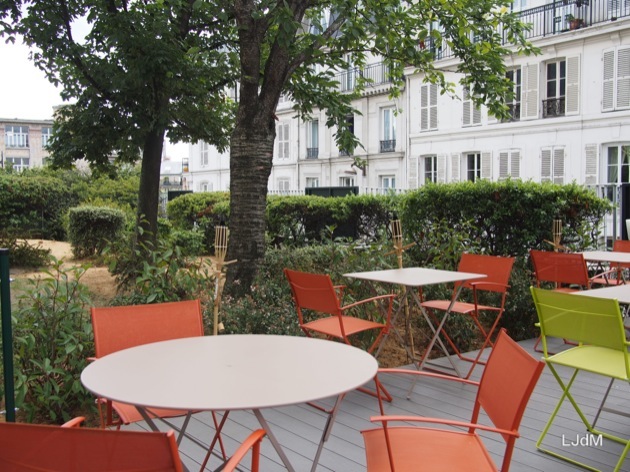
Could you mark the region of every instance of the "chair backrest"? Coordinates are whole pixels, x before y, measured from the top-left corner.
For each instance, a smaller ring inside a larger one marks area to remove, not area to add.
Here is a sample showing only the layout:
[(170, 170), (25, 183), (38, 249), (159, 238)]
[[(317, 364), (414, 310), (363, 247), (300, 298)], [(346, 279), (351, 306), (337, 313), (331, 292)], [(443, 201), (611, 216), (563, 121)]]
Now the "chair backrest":
[(340, 303), (333, 284), (328, 274), (315, 274), (291, 270), (285, 268), (284, 273), (291, 287), (292, 292), (300, 317), (302, 308), (328, 314), (335, 315), (340, 314)]
[(94, 334), (95, 352), (97, 358), (127, 348), (159, 341), (204, 335), (201, 306), (199, 300), (189, 300), (154, 304), (92, 308), (91, 313)]
[(548, 336), (569, 339), (585, 344), (626, 352), (626, 339), (622, 316), (617, 300), (557, 292), (532, 287), (531, 291), (538, 316), (545, 355), (547, 355), (545, 338)]
[(118, 431), (82, 428), (64, 428), (57, 426), (10, 423), (0, 423), (0, 470), (7, 472), (42, 471), (55, 472), (81, 471), (100, 472), (129, 472), (133, 471), (178, 472), (183, 470), (173, 432), (152, 432)]
[[(527, 404), (544, 367), (544, 362), (537, 360), (507, 335), (506, 330), (502, 329), (492, 350), (481, 378), (474, 409), (472, 422), (477, 422), (479, 407), (483, 408), (495, 427), (512, 431), (517, 431)], [(504, 465), (509, 463), (510, 456), (504, 458)], [(506, 451), (506, 456), (510, 455), (512, 451)], [(507, 442), (509, 437), (504, 436)]]
[[(461, 257), (458, 267), (458, 271), (463, 272), (485, 274), (487, 277), (481, 280), (472, 280), (464, 283), (464, 287), (470, 287), (473, 282), (476, 286), (477, 290), (483, 290), (504, 293), (507, 288), (515, 258), (511, 257), (504, 257), (464, 253)], [(488, 285), (483, 283), (488, 281)]]
[[(623, 252), (630, 253), (630, 240), (626, 240), (616, 239), (613, 244), (613, 251), (616, 252)], [(620, 267), (625, 268), (630, 268), (630, 264), (621, 263), (616, 266)]]
[(577, 285), (588, 288), (590, 284), (586, 262), (582, 254), (578, 253), (572, 253), (548, 251), (541, 251), (531, 249), (530, 254), (538, 286), (542, 282), (553, 282), (558, 284), (573, 285)]

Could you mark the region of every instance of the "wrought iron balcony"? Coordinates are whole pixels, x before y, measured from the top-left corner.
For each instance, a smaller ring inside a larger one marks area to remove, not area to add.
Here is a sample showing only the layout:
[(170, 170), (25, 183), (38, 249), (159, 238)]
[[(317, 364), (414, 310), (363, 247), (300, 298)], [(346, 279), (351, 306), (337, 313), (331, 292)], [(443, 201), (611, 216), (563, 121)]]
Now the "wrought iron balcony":
[(521, 105), (520, 103), (515, 103), (511, 104), (508, 104), (508, 109), (509, 117), (503, 119), (502, 122), (509, 122), (520, 121)]
[(306, 151), (307, 151), (306, 158), (309, 159), (317, 159), (318, 157), (318, 152), (319, 148), (318, 147), (314, 147), (312, 148), (307, 148)]
[(565, 97), (555, 98), (547, 99), (542, 101), (543, 107), (543, 118), (552, 117), (565, 116)]
[(381, 153), (394, 152), (395, 150), (396, 144), (396, 140), (381, 140), (380, 143), (380, 151)]

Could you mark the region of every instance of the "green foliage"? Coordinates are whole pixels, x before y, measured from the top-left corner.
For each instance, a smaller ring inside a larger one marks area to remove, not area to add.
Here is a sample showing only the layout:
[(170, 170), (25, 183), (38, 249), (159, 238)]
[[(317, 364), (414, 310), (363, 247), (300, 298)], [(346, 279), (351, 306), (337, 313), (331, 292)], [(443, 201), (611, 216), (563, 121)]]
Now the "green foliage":
[(179, 247), (183, 256), (200, 256), (206, 252), (205, 239), (204, 233), (200, 230), (174, 230), (170, 235), (170, 239), (175, 247)]
[(77, 258), (82, 258), (100, 255), (108, 244), (113, 241), (120, 239), (123, 233), (125, 222), (125, 216), (122, 211), (109, 208), (102, 208), (90, 206), (82, 206), (69, 209), (68, 215), (68, 232), (69, 240), (72, 245), (73, 254)]
[(87, 267), (79, 267), (66, 271), (61, 268), (61, 263), (53, 258), (53, 265), (46, 278), (30, 280), (29, 285), (18, 299), (17, 308), (14, 312), (14, 357), (16, 376), (16, 405), (26, 416), (27, 422), (38, 421), (61, 423), (73, 417), (76, 413), (94, 410), (94, 397), (81, 386), (80, 375), (87, 363), (87, 357), (93, 354), (92, 330), (88, 309), (90, 303), (87, 288), (79, 282)]
[(110, 259), (110, 272), (115, 275), (121, 293), (113, 303), (117, 305), (158, 303), (196, 298), (207, 299), (206, 291), (213, 285), (208, 263), (203, 260), (192, 261), (185, 257), (180, 247), (172, 245), (170, 240), (159, 240), (156, 249), (131, 247), (128, 241), (108, 248), (108, 252)]
[(41, 244), (35, 247), (23, 240), (18, 240), (14, 237), (0, 234), (0, 247), (9, 249), (9, 258), (11, 266), (18, 267), (30, 267), (34, 268), (47, 266), (49, 263), (50, 250), (41, 248)]
[(27, 237), (38, 237), (46, 239), (63, 240), (65, 236), (63, 218), (68, 209), (78, 203), (78, 196), (66, 187), (60, 179), (34, 173), (24, 172), (19, 174), (0, 173), (0, 226), (4, 230)]

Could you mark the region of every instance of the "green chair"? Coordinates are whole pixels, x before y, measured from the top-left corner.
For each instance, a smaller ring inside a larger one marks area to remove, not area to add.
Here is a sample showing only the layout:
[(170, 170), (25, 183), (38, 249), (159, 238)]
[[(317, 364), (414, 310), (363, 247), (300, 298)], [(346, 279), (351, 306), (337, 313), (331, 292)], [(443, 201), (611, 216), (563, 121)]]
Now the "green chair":
[[(620, 443), (625, 447), (613, 471), (619, 471), (630, 448), (630, 438), (623, 438), (595, 428), (594, 422), (589, 422), (570, 391), (579, 371), (595, 373), (616, 380), (630, 381), (630, 357), (627, 350), (630, 345), (626, 338), (620, 308), (617, 300), (606, 299), (545, 290), (532, 287), (531, 290), (538, 315), (543, 348), (543, 358), (562, 389), (562, 394), (535, 446), (541, 451), (593, 471), (598, 469), (556, 452), (542, 447), (542, 443), (559, 411), (564, 400), (568, 399), (589, 433)], [(578, 341), (577, 346), (551, 356), (547, 349), (547, 337), (564, 338)], [(563, 380), (558, 371), (558, 367), (574, 369), (568, 381)], [(607, 392), (598, 409), (624, 415), (627, 413), (603, 407), (607, 397)]]

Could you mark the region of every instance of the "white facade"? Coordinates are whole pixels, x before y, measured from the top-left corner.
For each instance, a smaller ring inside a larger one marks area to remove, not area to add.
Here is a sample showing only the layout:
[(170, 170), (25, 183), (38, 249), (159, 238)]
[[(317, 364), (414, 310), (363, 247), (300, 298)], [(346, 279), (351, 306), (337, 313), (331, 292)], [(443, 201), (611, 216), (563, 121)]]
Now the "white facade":
[[(289, 102), (281, 102), (277, 110), (278, 122), (273, 164), (268, 187), (271, 192), (303, 193), (306, 186), (358, 186), (362, 192), (417, 188), (428, 181), (449, 182), (485, 178), (495, 181), (509, 177), (561, 183), (616, 184), (630, 183), (630, 1), (591, 0), (589, 5), (562, 3), (541, 5), (522, 12), (524, 21), (532, 23), (531, 42), (542, 50), (538, 56), (512, 56), (504, 58), (517, 94), (512, 106), (513, 120), (501, 122), (489, 115), (485, 108), (475, 109), (460, 86), (455, 97), (440, 94), (436, 86), (424, 83), (422, 76), (409, 69), (405, 86), (398, 100), (389, 99), (384, 66), (376, 61), (361, 72), (375, 76), (375, 82), (354, 105), (360, 113), (351, 117), (355, 134), (364, 147), (354, 150), (354, 155), (367, 163), (364, 170), (353, 166), (353, 158), (340, 153), (334, 142), (334, 129), (325, 128), (325, 112), (317, 112), (306, 122), (296, 118)], [(191, 174), (193, 191), (229, 190), (229, 153), (219, 155), (215, 149), (202, 143), (191, 146)], [(436, 51), (436, 65), (444, 71), (453, 70), (456, 60), (445, 51)], [(352, 88), (354, 71), (348, 71), (338, 77), (342, 90)], [(568, 13), (585, 19), (579, 29), (569, 30)], [(448, 81), (457, 82), (459, 77), (452, 72), (444, 72)]]

